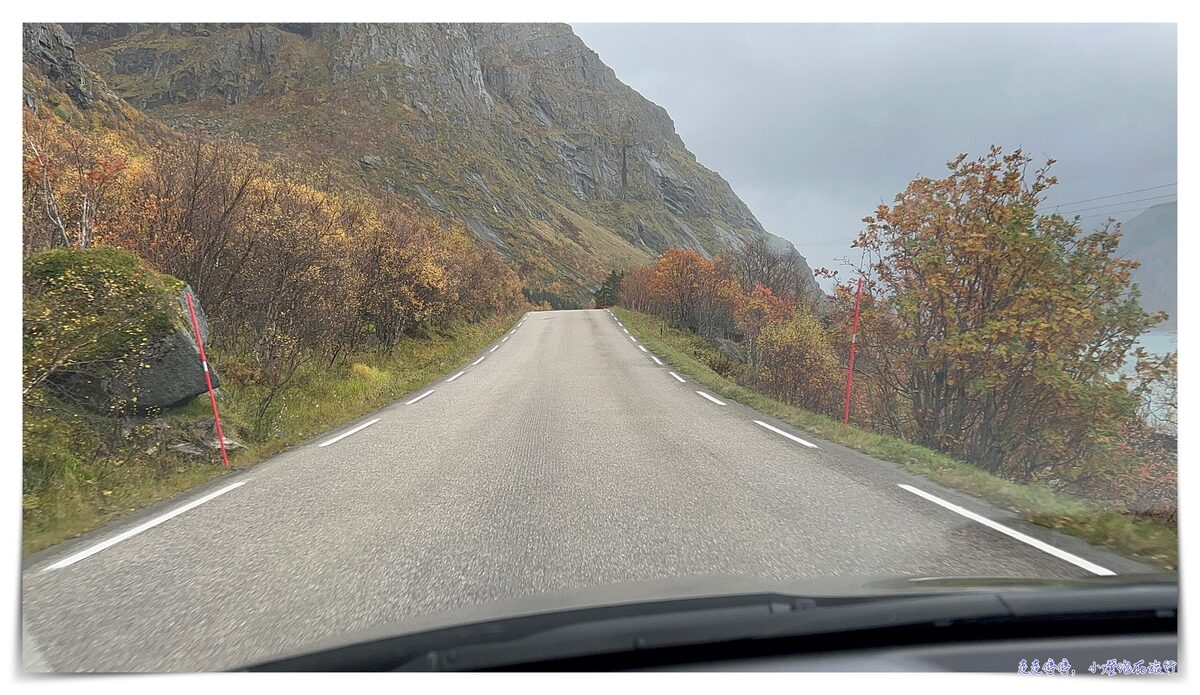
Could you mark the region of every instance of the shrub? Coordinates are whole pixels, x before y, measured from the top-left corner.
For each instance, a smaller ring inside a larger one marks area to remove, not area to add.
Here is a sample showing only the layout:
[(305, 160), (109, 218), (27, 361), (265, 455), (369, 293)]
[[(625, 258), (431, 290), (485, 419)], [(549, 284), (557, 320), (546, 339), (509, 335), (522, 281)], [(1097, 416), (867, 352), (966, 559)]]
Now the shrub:
[(838, 402), (838, 363), (831, 344), (818, 321), (808, 313), (801, 311), (786, 323), (768, 324), (759, 336), (760, 364), (762, 368), (759, 378), (760, 388), (765, 392), (789, 403), (817, 412), (832, 413)]

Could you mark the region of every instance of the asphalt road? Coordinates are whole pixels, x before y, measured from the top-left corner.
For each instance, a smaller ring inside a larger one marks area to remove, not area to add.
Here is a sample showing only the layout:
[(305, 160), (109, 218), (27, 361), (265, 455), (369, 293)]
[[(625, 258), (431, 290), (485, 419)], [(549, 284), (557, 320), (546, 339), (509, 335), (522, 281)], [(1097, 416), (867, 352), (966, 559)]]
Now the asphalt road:
[(1064, 577), (1151, 569), (1052, 531), (1024, 524), (1011, 514), (902, 472), (896, 467), (809, 435), (732, 402), (721, 405), (697, 393), (703, 386), (678, 379), (628, 336), (608, 311), (533, 312), (502, 341), (469, 361), (452, 381), (440, 380), (375, 413), (264, 462), (29, 559), (23, 570), (23, 659), (28, 670), (81, 671), (211, 670), (234, 667), (398, 619), (556, 591), (672, 577), (743, 575), (772, 581), (814, 577), (938, 575)]

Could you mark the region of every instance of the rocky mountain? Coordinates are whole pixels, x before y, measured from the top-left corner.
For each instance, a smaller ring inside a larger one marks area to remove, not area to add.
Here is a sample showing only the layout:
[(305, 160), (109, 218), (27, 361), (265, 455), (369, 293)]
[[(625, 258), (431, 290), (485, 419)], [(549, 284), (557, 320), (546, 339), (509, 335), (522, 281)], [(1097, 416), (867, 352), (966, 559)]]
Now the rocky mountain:
[(116, 129), (138, 130), (148, 135), (153, 134), (159, 125), (129, 105), (108, 88), (107, 84), (79, 60), (73, 39), (57, 24), (24, 24), (23, 29), (23, 104), (29, 108), (43, 107), (55, 111), (61, 119)]
[(1176, 326), (1177, 300), (1178, 289), (1177, 280), (1178, 247), (1177, 242), (1177, 202), (1172, 202), (1152, 206), (1122, 225), (1122, 236), (1118, 252), (1122, 256), (1140, 261), (1142, 266), (1133, 272), (1133, 280), (1140, 285), (1142, 293), (1142, 306), (1148, 311), (1166, 311), (1170, 316), (1163, 326), (1172, 329)]
[[(505, 24), (63, 24), (77, 57), (128, 104), (175, 128), (198, 127), (216, 136), (234, 135), (352, 186), (413, 199), (444, 217), (461, 219), (475, 235), (495, 245), (532, 286), (584, 299), (609, 270), (643, 263), (669, 247), (687, 247), (709, 256), (749, 239), (765, 237), (782, 249), (792, 245), (768, 234), (721, 176), (699, 164), (678, 136), (668, 113), (627, 86), (565, 25)], [(50, 52), (70, 52), (62, 37), (50, 30)], [(46, 75), (70, 72), (44, 62)]]

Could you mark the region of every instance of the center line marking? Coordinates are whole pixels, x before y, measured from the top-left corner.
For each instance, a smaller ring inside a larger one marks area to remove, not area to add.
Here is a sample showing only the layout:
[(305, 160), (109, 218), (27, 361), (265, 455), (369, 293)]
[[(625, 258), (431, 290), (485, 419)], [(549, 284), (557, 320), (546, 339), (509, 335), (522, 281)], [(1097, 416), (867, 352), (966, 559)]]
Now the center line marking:
[(475, 366), (479, 364), (486, 359), (486, 356), (482, 356), (472, 363), (471, 362), (471, 366)]
[(465, 372), (466, 371), (461, 371), (446, 380), (447, 383), (453, 382), (456, 379), (462, 376)]
[(683, 378), (674, 372), (672, 370), (669, 374), (677, 380), (682, 383), (686, 383), (684, 378)]
[(217, 497), (237, 488), (245, 484), (249, 480), (242, 480), (220, 489), (174, 510), (126, 531), (111, 538), (61, 560), (43, 569), (42, 572), (60, 569), (68, 566), (87, 558), (131, 537), (165, 522)]
[(488, 353), (493, 352), (501, 345), (497, 344), (490, 349)]
[(428, 396), (432, 394), (435, 391), (432, 389), (414, 398), (406, 403), (406, 405), (411, 405)]
[(379, 422), (380, 418), (375, 418), (360, 425), (344, 433), (319, 444), (318, 447), (325, 447), (337, 442), (357, 432), (378, 422)]
[(1114, 572), (1068, 552), (1062, 550), (1030, 536), (1005, 526), (973, 512), (909, 485), (903, 484), (897, 484), (902, 488), (954, 512), (1036, 548), (1042, 551), (1100, 576), (1113, 576)]
[(652, 355), (651, 355), (652, 360), (657, 364), (660, 366), (663, 366), (663, 363), (656, 356)]
[(648, 352), (644, 346), (640, 345), (639, 344), (639, 349), (644, 352)]
[(800, 438), (773, 426), (763, 421), (755, 420), (755, 423), (763, 427), (803, 445), (811, 448), (820, 449), (817, 445)]
[(697, 390), (696, 393), (710, 401), (716, 404), (725, 407), (726, 403), (705, 392)]

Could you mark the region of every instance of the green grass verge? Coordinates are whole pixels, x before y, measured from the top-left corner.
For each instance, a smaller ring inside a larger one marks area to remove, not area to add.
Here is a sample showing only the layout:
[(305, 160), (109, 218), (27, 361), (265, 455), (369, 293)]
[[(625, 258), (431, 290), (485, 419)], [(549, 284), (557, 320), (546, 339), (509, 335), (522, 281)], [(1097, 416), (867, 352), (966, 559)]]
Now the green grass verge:
[[(101, 456), (90, 454), (103, 448), (102, 442), (115, 440), (116, 422), (65, 409), (53, 413), (25, 414), (25, 456), (55, 457), (67, 473), (54, 483), (23, 495), (23, 553), (27, 555), (74, 537), (202, 483), (254, 465), (288, 447), (361, 416), (461, 367), (466, 359), (502, 335), (517, 316), (496, 317), (476, 324), (458, 323), (424, 339), (405, 340), (389, 355), (361, 352), (340, 366), (311, 365), (298, 376), (295, 386), (283, 399), (268, 436), (257, 442), (248, 439), (258, 389), (239, 385), (230, 377), (220, 389), (226, 398), (220, 403), (225, 434), (246, 446), (231, 452), (231, 469), (224, 469), (217, 454), (200, 461), (167, 451), (146, 452), (145, 445), (121, 444)], [(212, 418), (208, 398), (202, 396), (164, 418), (170, 425)], [(216, 369), (237, 359), (233, 356), (222, 357), (219, 352), (211, 356)]]
[(962, 461), (900, 439), (844, 425), (839, 421), (777, 401), (718, 374), (707, 366), (718, 353), (714, 346), (696, 335), (685, 333), (664, 324), (661, 319), (615, 306), (613, 311), (647, 348), (670, 361), (675, 370), (705, 385), (714, 392), (825, 439), (899, 465), (911, 472), (946, 486), (980, 497), (1017, 513), (1025, 520), (1100, 544), (1129, 557), (1166, 569), (1176, 569), (1178, 561), (1177, 529), (1124, 513), (1100, 510), (1043, 486), (1009, 482)]

